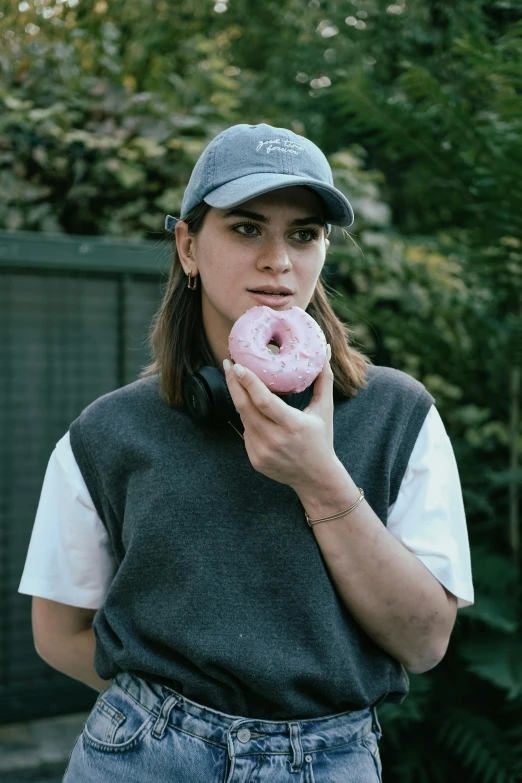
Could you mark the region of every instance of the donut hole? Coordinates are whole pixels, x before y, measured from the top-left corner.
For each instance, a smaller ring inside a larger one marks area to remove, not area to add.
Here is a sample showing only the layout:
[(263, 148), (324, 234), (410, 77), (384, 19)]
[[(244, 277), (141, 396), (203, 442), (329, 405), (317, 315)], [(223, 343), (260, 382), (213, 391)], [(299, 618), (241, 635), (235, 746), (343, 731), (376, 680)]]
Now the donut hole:
[(277, 342), (273, 341), (271, 341), (267, 346), (268, 350), (273, 354), (279, 354), (280, 352), (280, 347)]

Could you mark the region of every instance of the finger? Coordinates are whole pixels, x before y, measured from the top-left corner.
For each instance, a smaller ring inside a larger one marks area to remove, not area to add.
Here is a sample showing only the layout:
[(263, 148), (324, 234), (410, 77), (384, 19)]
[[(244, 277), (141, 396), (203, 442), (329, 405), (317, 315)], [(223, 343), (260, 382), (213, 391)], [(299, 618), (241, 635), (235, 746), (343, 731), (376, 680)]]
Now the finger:
[(233, 365), (226, 366), (224, 361), (225, 376), (229, 391), (236, 409), (240, 414), (243, 424), (253, 428), (259, 432), (266, 430), (272, 421), (268, 418), (259, 410), (256, 407), (246, 388), (243, 387), (240, 379), (232, 369)]
[(282, 400), (270, 391), (264, 383), (250, 370), (236, 363), (230, 371), (231, 375), (235, 376), (244, 393), (247, 393), (250, 400), (253, 405), (253, 409), (264, 417), (272, 422), (282, 426), (288, 425), (292, 415), (292, 409)]
[(245, 410), (250, 403), (250, 400), (247, 392), (241, 385), (236, 375), (232, 371), (232, 364), (229, 360), (225, 360), (223, 363), (227, 385), (235, 407), (238, 412)]
[(318, 407), (330, 407), (333, 399), (333, 384), (334, 378), (330, 363), (331, 355), (331, 346), (327, 345), (327, 354), (321, 371), (315, 380), (313, 396), (306, 410), (313, 408), (316, 412)]

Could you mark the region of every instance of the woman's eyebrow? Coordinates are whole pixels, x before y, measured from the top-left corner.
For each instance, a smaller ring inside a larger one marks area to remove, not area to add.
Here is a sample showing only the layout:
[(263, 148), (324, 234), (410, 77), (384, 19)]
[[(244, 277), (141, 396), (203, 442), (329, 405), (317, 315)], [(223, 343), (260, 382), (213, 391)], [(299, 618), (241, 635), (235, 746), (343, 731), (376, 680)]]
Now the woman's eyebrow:
[[(225, 219), (229, 217), (242, 217), (251, 219), (266, 224), (270, 223), (270, 218), (262, 214), (238, 208), (232, 208), (223, 214), (221, 218)], [(317, 216), (308, 216), (310, 217), (298, 218), (289, 222), (288, 226), (301, 226), (313, 224), (324, 226), (326, 225), (324, 220)]]

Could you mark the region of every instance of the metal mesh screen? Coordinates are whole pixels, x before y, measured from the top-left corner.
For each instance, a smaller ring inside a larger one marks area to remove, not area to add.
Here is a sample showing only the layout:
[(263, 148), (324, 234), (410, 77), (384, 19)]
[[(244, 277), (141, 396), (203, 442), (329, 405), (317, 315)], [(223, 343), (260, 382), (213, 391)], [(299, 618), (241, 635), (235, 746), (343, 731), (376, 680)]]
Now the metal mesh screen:
[(140, 369), (150, 360), (146, 343), (148, 328), (161, 296), (160, 274), (151, 275), (150, 268), (143, 273), (86, 271), (79, 272), (74, 269), (74, 251), (70, 263), (59, 269), (47, 270), (43, 260), (40, 269), (8, 266), (0, 257), (0, 681), (0, 722), (36, 717), (90, 708), (96, 697), (95, 691), (59, 673), (47, 665), (35, 652), (31, 626), (31, 597), (17, 593), (24, 564), (48, 459), (55, 445), (84, 407), (99, 396), (137, 378)]

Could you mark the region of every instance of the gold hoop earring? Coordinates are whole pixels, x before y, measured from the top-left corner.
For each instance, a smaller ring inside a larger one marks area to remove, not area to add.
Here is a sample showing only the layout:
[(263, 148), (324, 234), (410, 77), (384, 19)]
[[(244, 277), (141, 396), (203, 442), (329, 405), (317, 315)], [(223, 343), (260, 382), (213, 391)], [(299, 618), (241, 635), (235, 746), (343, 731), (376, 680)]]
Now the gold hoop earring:
[(193, 285), (191, 285), (191, 281), (192, 279), (190, 271), (188, 274), (188, 288), (191, 290), (196, 290), (197, 288), (197, 275), (194, 276), (193, 281)]

